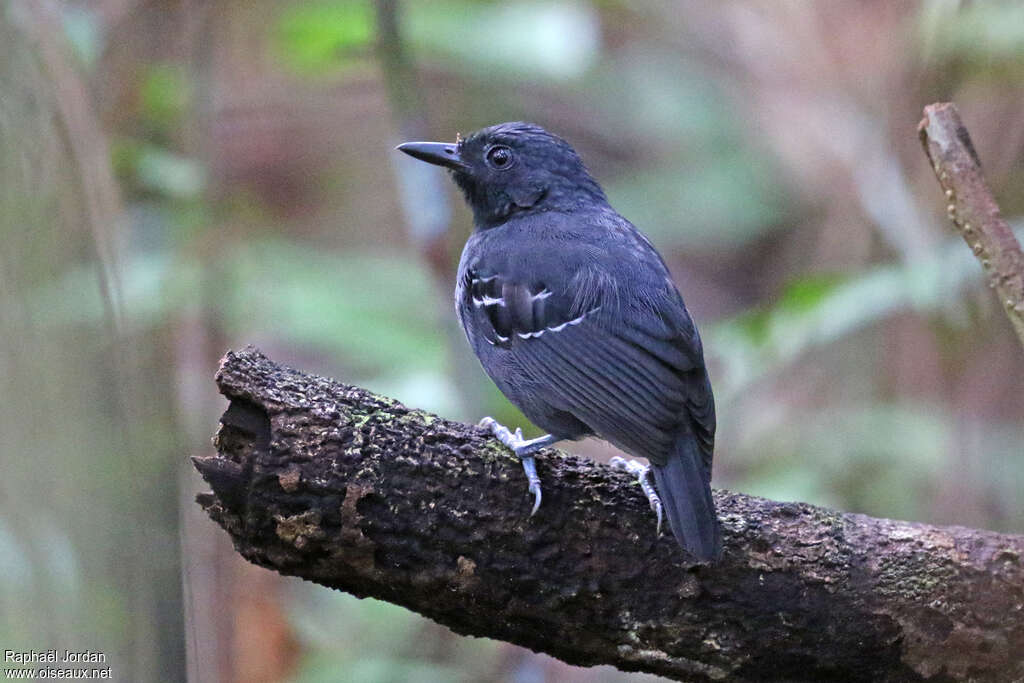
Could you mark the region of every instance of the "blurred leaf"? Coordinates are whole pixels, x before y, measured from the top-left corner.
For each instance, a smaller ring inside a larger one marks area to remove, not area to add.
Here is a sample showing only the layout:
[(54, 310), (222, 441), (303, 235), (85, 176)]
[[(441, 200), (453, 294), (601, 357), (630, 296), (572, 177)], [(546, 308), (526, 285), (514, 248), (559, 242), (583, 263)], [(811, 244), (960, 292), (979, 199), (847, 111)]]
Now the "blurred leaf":
[(986, 66), (994, 59), (1003, 59), (1019, 63), (1024, 61), (1024, 5), (1013, 2), (959, 3), (932, 2), (923, 4), (919, 17), (921, 35), (930, 48), (940, 54), (966, 57)]
[[(339, 680), (339, 672), (344, 672), (343, 679), (357, 681), (404, 681), (441, 682), (479, 679), (479, 670), (486, 670), (497, 649), (495, 641), (475, 638), (472, 642), (472, 657), (458, 657), (452, 665), (440, 664), (417, 655), (421, 639), (418, 635), (424, 625), (422, 618), (401, 607), (373, 599), (359, 599), (347, 594), (319, 587), (303, 586), (290, 602), (290, 616), (298, 637), (309, 654), (304, 657), (293, 683), (327, 683)], [(379, 643), (390, 643), (390, 648), (381, 649)]]
[(297, 5), (285, 9), (276, 24), (276, 39), (277, 51), (286, 65), (300, 73), (308, 75), (322, 75), (335, 70), (351, 62), (353, 58), (362, 56), (371, 43), (375, 29), (373, 7), (367, 0), (337, 0)]
[(199, 196), (205, 187), (205, 170), (200, 163), (194, 160), (151, 145), (146, 145), (141, 150), (136, 162), (136, 173), (140, 186), (168, 197), (176, 199), (190, 199)]
[(772, 318), (770, 312), (763, 310), (755, 310), (742, 313), (731, 319), (728, 323), (730, 331), (743, 336), (752, 344), (761, 346), (768, 342), (771, 329)]
[(732, 108), (728, 100), (721, 94), (713, 75), (701, 71), (693, 63), (681, 61), (675, 53), (635, 48), (613, 52), (592, 70), (583, 84), (587, 95), (595, 100), (602, 119), (632, 135), (641, 135), (659, 149), (719, 144), (735, 138), (739, 131), (731, 115)]
[(114, 171), (120, 180), (129, 179), (134, 176), (138, 158), (141, 153), (143, 143), (135, 138), (120, 137), (112, 140), (110, 145), (111, 163)]
[(745, 312), (734, 317), (728, 324), (737, 332), (746, 335), (751, 344), (764, 345), (769, 341), (773, 326), (783, 314), (797, 314), (810, 312), (846, 278), (832, 274), (817, 274), (794, 280), (788, 284), (779, 298), (775, 308), (771, 310), (754, 310)]
[(973, 463), (972, 473), (977, 479), (976, 487), (990, 486), (1002, 514), (997, 516), (995, 529), (1019, 534), (1024, 525), (1024, 506), (1020, 505), (1020, 492), (1024, 490), (1024, 458), (1019, 457), (1024, 450), (1024, 425), (1017, 423), (982, 423), (976, 427), (980, 438), (975, 441), (981, 456), (980, 462)]
[[(347, 366), (367, 375), (382, 374), (393, 379), (418, 373), (435, 373), (447, 363), (442, 334), (438, 330), (438, 301), (443, 300), (421, 261), (405, 253), (333, 253), (312, 247), (268, 239), (231, 250), (222, 264), (226, 276), (223, 295), (216, 303), (232, 336), (250, 337), (269, 335), (333, 353)], [(122, 280), (126, 327), (132, 329), (154, 325), (193, 302), (200, 281), (197, 263), (148, 254), (136, 254), (124, 264)], [(90, 268), (76, 268), (35, 292), (30, 300), (36, 323), (45, 326), (99, 324), (104, 310)]]
[(449, 416), (457, 414), (461, 408), (459, 389), (444, 368), (435, 368), (430, 371), (411, 369), (398, 376), (388, 375), (366, 380), (363, 385), (372, 391), (394, 398), (406, 405), (422, 409), (441, 415)]
[(184, 67), (171, 64), (157, 64), (149, 67), (140, 87), (139, 94), (142, 120), (156, 131), (168, 136), (178, 129), (190, 105), (191, 97), (191, 86)]
[(763, 429), (746, 432), (735, 458), (749, 462), (742, 486), (752, 493), (781, 500), (800, 500), (830, 507), (904, 519), (921, 519), (928, 503), (927, 492), (935, 490), (937, 482), (933, 480), (948, 471), (944, 465), (951, 449), (951, 420), (934, 406), (910, 403), (890, 404), (845, 402), (839, 405), (787, 416)]
[(95, 65), (102, 49), (101, 40), (101, 26), (95, 10), (82, 6), (75, 6), (62, 2), (59, 6), (66, 36), (76, 55), (82, 63), (88, 67)]
[[(168, 256), (139, 255), (124, 264), (121, 281), (125, 315), (126, 332), (158, 324), (163, 316), (168, 315), (186, 300), (185, 293), (198, 286), (197, 271), (184, 263), (174, 263)], [(43, 328), (82, 325), (101, 325), (103, 320), (104, 308), (94, 269), (87, 266), (71, 269), (33, 292), (28, 300), (34, 323)]]
[[(339, 672), (344, 671), (343, 680), (358, 681), (401, 681), (405, 683), (448, 683), (454, 680), (460, 680), (458, 668), (423, 660), (405, 661), (389, 655), (386, 650), (378, 648), (370, 648), (359, 657), (342, 659), (330, 653), (318, 653), (304, 657), (293, 683), (335, 683), (339, 680)], [(388, 638), (379, 642), (394, 642), (392, 638)], [(375, 657), (367, 652), (379, 653)]]
[(446, 361), (442, 336), (438, 332), (438, 301), (442, 300), (422, 262), (408, 254), (332, 253), (306, 246), (271, 240), (255, 244), (236, 253), (228, 272), (233, 281), (224, 302), (224, 313), (230, 326), (249, 335), (261, 332), (338, 353), (350, 367), (366, 371), (400, 367), (406, 372), (442, 368)]
[(67, 532), (52, 516), (46, 515), (35, 521), (33, 537), (41, 550), (40, 555), (45, 563), (44, 572), (37, 573), (37, 576), (45, 575), (47, 580), (47, 590), (63, 596), (65, 600), (76, 598), (80, 590), (80, 573), (79, 560), (72, 541)]
[(635, 172), (609, 183), (607, 189), (613, 205), (632, 222), (661, 243), (668, 242), (684, 249), (710, 251), (734, 248), (764, 233), (780, 222), (783, 196), (781, 189), (775, 184), (770, 164), (740, 151), (722, 153), (684, 166)]
[(796, 313), (806, 312), (823, 302), (826, 296), (832, 293), (847, 278), (839, 274), (816, 274), (795, 279), (788, 283), (779, 300), (778, 309)]
[(580, 77), (597, 61), (600, 47), (600, 17), (590, 5), (576, 2), (524, 2), (492, 3), (443, 1), (424, 3), (406, 3), (405, 23), (410, 43), (424, 50), (448, 58), (450, 68), (465, 70), (490, 78), (497, 74), (534, 78), (539, 77), (561, 80)]
[[(722, 370), (716, 375), (716, 392), (724, 402), (759, 378), (786, 365), (811, 348), (831, 343), (899, 311), (909, 309), (921, 312), (951, 311), (960, 304), (959, 291), (969, 283), (980, 281), (982, 274), (979, 264), (960, 239), (954, 238), (925, 258), (903, 264), (879, 266), (856, 276), (833, 280), (829, 276), (817, 283), (807, 279), (791, 288), (769, 309), (745, 313), (713, 326), (708, 333), (706, 347), (719, 363)], [(1019, 239), (1024, 236), (1024, 228), (1015, 228)]]
[(111, 146), (111, 158), (116, 175), (141, 189), (173, 200), (189, 200), (199, 198), (206, 185), (206, 170), (197, 160), (182, 156), (159, 146), (129, 138), (119, 138)]
[(0, 578), (0, 595), (4, 598), (4, 602), (8, 601), (7, 594), (16, 595), (23, 595), (25, 591), (30, 590), (32, 585), (34, 572), (25, 549), (16, 537), (9, 529), (9, 525), (4, 518), (0, 516)]
[(374, 599), (361, 599), (345, 593), (316, 586), (302, 586), (290, 601), (290, 618), (299, 637), (313, 649), (350, 649), (350, 655), (358, 656), (364, 643), (379, 642), (390, 637), (395, 642), (405, 642), (409, 640), (418, 626), (415, 616), (407, 610), (399, 606)]
[(795, 501), (806, 502), (827, 507), (842, 509), (844, 506), (841, 498), (829, 494), (827, 481), (820, 471), (803, 466), (804, 461), (793, 454), (775, 450), (770, 444), (762, 445), (761, 454), (772, 453), (772, 458), (763, 458), (762, 462), (747, 469), (739, 483), (746, 494), (761, 496), (776, 501)]

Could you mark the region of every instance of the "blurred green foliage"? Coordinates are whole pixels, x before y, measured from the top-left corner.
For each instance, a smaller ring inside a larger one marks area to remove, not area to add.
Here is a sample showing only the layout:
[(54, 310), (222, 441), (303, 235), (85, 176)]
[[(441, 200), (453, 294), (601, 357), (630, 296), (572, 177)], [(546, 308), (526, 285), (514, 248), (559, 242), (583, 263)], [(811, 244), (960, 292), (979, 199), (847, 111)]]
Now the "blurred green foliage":
[(151, 133), (170, 137), (184, 122), (192, 101), (191, 85), (184, 67), (172, 64), (157, 64), (150, 67), (139, 86), (140, 114), (143, 121), (151, 127)]
[(375, 25), (372, 3), (360, 0), (344, 0), (293, 5), (284, 9), (276, 23), (276, 50), (283, 63), (302, 75), (313, 76), (321, 75), (335, 70), (357, 58), (367, 56), (366, 51), (375, 37)]
[[(341, 592), (300, 592), (292, 605), (291, 614), (299, 635), (312, 651), (295, 678), (296, 683), (329, 683), (338, 680), (338, 671), (345, 671), (347, 679), (363, 681), (418, 681), (424, 683), (479, 680), (487, 678), (489, 667), (499, 655), (497, 642), (481, 639), (459, 639), (451, 644), (458, 652), (446, 662), (432, 661), (420, 638), (424, 623), (393, 605), (375, 600), (359, 600)], [(388, 648), (381, 648), (380, 643), (388, 643)]]
[[(252, 242), (231, 251), (220, 264), (218, 288), (229, 295), (218, 299), (215, 313), (229, 334), (282, 335), (286, 341), (331, 355), (355, 377), (371, 378), (394, 371), (413, 374), (445, 366), (444, 340), (437, 335), (436, 303), (440, 296), (421, 262), (405, 251), (330, 253), (297, 243), (274, 238)], [(121, 282), (125, 318), (136, 333), (145, 333), (191, 305), (202, 276), (200, 263), (152, 253), (136, 255), (123, 268)], [(95, 276), (90, 267), (76, 267), (30, 293), (27, 299), (34, 321), (46, 329), (101, 324), (104, 314), (103, 297), (90, 285)]]
[[(177, 659), (179, 524), (176, 486), (187, 452), (203, 452), (218, 409), (210, 374), (223, 348), (255, 342), (283, 360), (360, 384), (446, 416), (523, 424), (523, 418), (483, 376), (454, 327), (450, 288), (458, 244), (438, 256), (403, 228), (390, 150), (396, 134), (377, 58), (377, 6), (367, 0), (297, 0), (285, 3), (223, 3), (197, 14), (143, 3), (119, 23), (80, 3), (63, 4), (63, 39), (94, 94), (124, 214), (108, 221), (96, 208), (91, 166), (77, 157), (61, 87), (7, 10), (0, 10), (0, 334), (0, 386), (6, 390), (0, 425), (5, 482), (0, 497), (0, 634), (4, 642), (33, 647), (54, 621), (59, 638), (82, 633), (156, 679), (161, 662)], [(682, 7), (610, 2), (442, 2), (400, 4), (403, 48), (418, 68), (428, 117), (437, 136), (522, 117), (547, 125), (576, 143), (618, 209), (651, 235), (676, 273), (699, 276), (684, 293), (701, 324), (719, 409), (717, 484), (773, 498), (801, 500), (879, 515), (1021, 529), (1022, 405), (967, 375), (987, 353), (1010, 378), (1020, 360), (974, 259), (959, 239), (941, 237), (942, 202), (912, 133), (924, 96), (969, 93), (984, 132), (1001, 131), (992, 180), (1012, 208), (1023, 181), (1012, 113), (1024, 63), (1024, 21), (1017, 3), (923, 3), (898, 10), (859, 3), (797, 6), (692, 4)], [(590, 680), (623, 680), (616, 672), (572, 673), (491, 642), (457, 638), (398, 607), (296, 585), (286, 609), (302, 655), (294, 681), (363, 680), (526, 680), (590, 675)], [(911, 259), (890, 246), (901, 215), (857, 185), (871, 159), (857, 146), (873, 134), (884, 142), (886, 178), (927, 216), (933, 245)], [(903, 388), (902, 377), (933, 373), (929, 390)], [(469, 217), (458, 209), (450, 232), (464, 237)]]
[[(904, 311), (913, 311), (923, 314), (940, 314), (962, 327), (968, 323), (963, 315), (964, 303), (960, 290), (979, 281), (978, 264), (959, 238), (954, 238), (927, 258), (902, 264), (883, 265), (868, 269), (856, 276), (820, 274), (792, 279), (774, 303), (719, 322), (710, 330), (708, 346), (721, 364), (723, 377), (716, 384), (718, 395), (726, 401), (765, 374), (785, 368), (812, 348), (834, 343), (886, 318)], [(1016, 230), (1018, 238), (1024, 238), (1023, 227)]]
[(986, 3), (972, 3), (961, 6), (943, 3), (923, 3), (920, 18), (921, 31), (929, 47), (949, 56), (959, 56), (972, 61), (977, 68), (986, 69), (994, 67), (1018, 69), (1024, 64), (1024, 7), (1015, 2), (998, 1)]
[[(760, 159), (750, 157), (749, 152), (717, 151), (704, 163), (696, 159), (686, 166), (674, 168), (656, 168), (632, 174), (626, 179), (610, 185), (608, 192), (616, 207), (653, 237), (676, 248), (692, 248), (702, 250), (738, 247), (755, 239), (779, 223), (784, 194), (773, 184), (770, 167)], [(695, 173), (694, 166), (699, 166), (701, 170)]]
[(549, 79), (560, 84), (582, 76), (599, 60), (599, 40), (600, 22), (594, 8), (578, 2), (442, 2), (408, 3), (405, 18), (409, 44), (422, 53), (436, 55), (453, 69), (467, 72), (472, 78), (486, 73), (490, 77), (513, 79)]

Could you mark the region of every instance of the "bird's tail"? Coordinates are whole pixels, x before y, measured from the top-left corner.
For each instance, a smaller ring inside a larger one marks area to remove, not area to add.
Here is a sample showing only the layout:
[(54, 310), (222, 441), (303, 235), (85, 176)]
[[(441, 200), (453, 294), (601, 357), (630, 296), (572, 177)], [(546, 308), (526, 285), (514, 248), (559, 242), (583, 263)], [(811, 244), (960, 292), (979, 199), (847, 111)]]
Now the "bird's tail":
[(717, 560), (721, 553), (721, 541), (719, 527), (709, 482), (706, 478), (698, 445), (694, 437), (688, 433), (678, 438), (665, 465), (661, 466), (651, 463), (656, 487), (673, 533), (679, 544), (699, 560), (709, 562)]

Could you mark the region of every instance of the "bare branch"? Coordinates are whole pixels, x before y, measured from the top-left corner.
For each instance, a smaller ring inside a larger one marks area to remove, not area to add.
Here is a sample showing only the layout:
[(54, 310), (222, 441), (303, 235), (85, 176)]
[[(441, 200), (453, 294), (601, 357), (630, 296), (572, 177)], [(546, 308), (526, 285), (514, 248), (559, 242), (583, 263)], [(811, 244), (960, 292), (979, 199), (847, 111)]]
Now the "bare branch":
[(924, 118), (918, 126), (919, 138), (944, 192), (947, 203), (947, 214), (981, 263), (1023, 346), (1024, 344), (1024, 255), (1013, 233), (1001, 215), (997, 204), (986, 183), (975, 148), (954, 104), (950, 103), (937, 103), (924, 107)]
[(197, 499), (215, 521), (231, 534), (238, 552), (256, 564), (342, 590), (403, 605), (463, 633), (510, 641), (579, 665), (605, 664), (687, 680), (779, 681), (804, 680), (883, 681), (953, 680), (1002, 681), (1024, 677), (1024, 536), (893, 521), (717, 491), (715, 495), (723, 527), (726, 554), (716, 567), (692, 567), (669, 535), (654, 538), (654, 519), (632, 475), (549, 449), (538, 460), (546, 497), (537, 517), (530, 518), (524, 477), (518, 461), (483, 430), (436, 417), (363, 390), (275, 365), (254, 348), (227, 354), (216, 379), (230, 403), (215, 441), (220, 455), (194, 461), (214, 491)]

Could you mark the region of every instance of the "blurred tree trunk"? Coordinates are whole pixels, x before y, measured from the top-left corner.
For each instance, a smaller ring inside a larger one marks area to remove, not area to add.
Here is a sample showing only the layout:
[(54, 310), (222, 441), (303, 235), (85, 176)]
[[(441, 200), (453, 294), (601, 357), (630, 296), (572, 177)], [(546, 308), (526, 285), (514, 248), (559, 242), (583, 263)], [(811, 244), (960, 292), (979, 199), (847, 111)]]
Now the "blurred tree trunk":
[[(187, 550), (184, 560), (188, 568), (185, 577), (191, 598), (186, 608), (190, 682), (196, 683), (271, 683), (288, 679), (294, 672), (301, 652), (285, 608), (285, 578), (257, 571), (240, 560), (223, 538), (214, 536), (184, 501), (202, 485), (194, 476), (186, 477), (182, 513), (186, 524), (184, 548), (201, 550), (203, 557), (196, 559)], [(193, 89), (188, 117), (180, 126), (179, 150), (189, 158), (200, 160), (206, 170), (217, 167), (215, 136), (218, 119), (218, 93), (224, 91), (224, 83), (240, 78), (226, 55), (250, 54), (252, 33), (238, 29), (248, 23), (264, 22), (270, 8), (255, 13), (251, 2), (225, 2), (213, 4), (192, 0), (176, 6), (175, 22), (167, 22), (168, 12), (157, 13), (161, 20), (153, 23), (155, 42), (170, 23), (177, 28), (172, 45), (173, 57), (187, 66), (188, 80)], [(181, 311), (171, 331), (177, 354), (179, 405), (194, 452), (209, 452), (210, 446), (204, 426), (210, 407), (219, 400), (204, 386), (209, 367), (214, 366), (225, 335), (216, 307), (223, 288), (222, 252), (232, 246), (222, 235), (232, 232), (226, 220), (208, 226), (198, 240), (203, 247), (192, 252), (202, 274), (194, 303)], [(203, 198), (210, 206), (233, 191), (225, 175), (212, 173)]]

